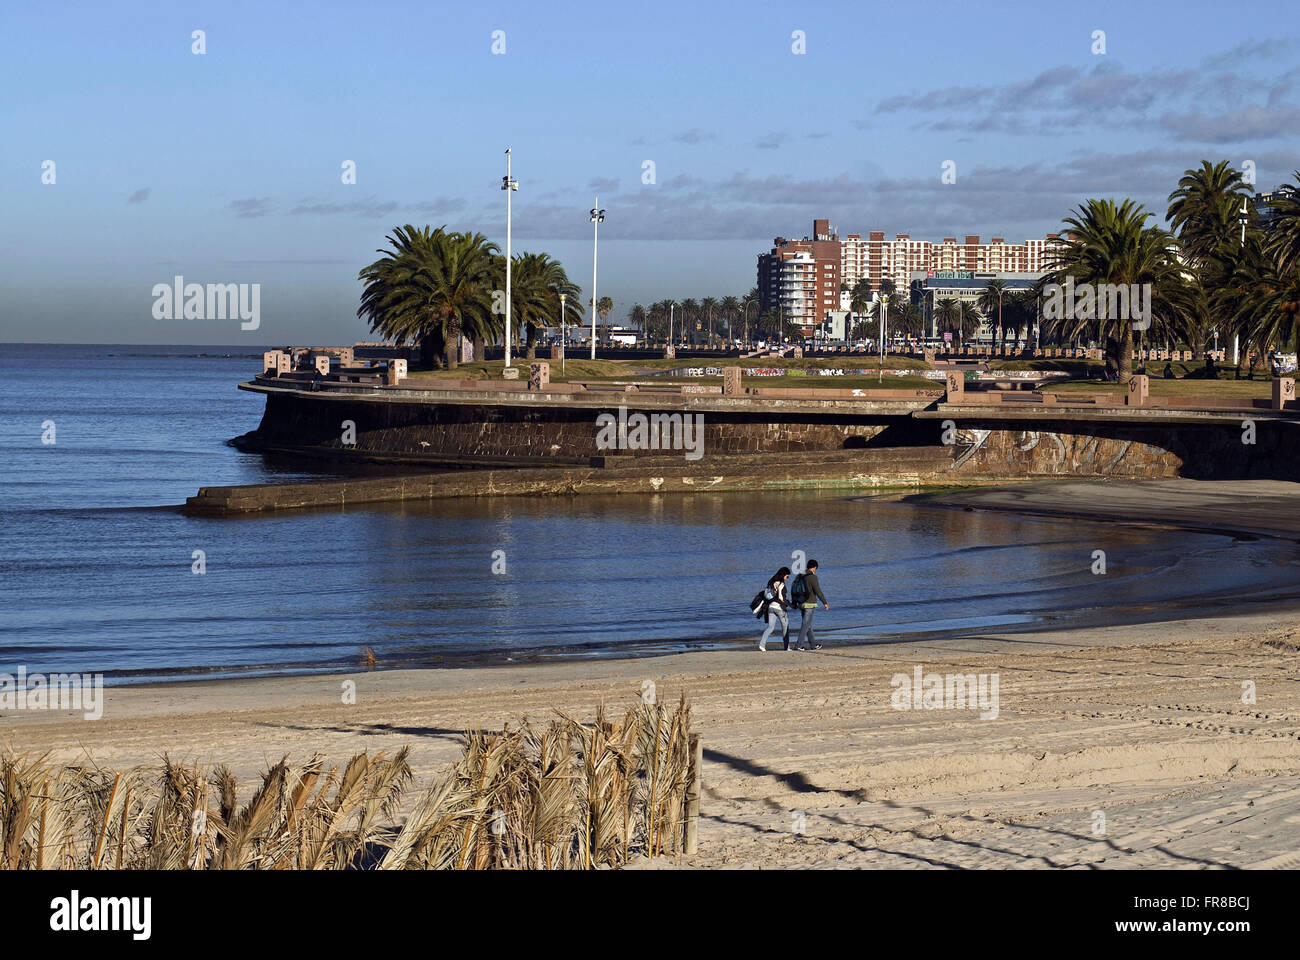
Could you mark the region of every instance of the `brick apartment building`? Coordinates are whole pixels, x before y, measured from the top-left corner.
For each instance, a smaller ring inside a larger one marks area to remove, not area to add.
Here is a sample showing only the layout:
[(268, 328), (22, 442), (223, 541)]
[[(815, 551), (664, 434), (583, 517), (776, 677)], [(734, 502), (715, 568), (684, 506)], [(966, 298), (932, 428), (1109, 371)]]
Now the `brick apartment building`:
[(965, 235), (961, 243), (954, 237), (946, 237), (939, 243), (912, 239), (908, 234), (898, 234), (894, 240), (886, 240), (882, 231), (872, 231), (864, 241), (860, 234), (848, 234), (842, 242), (842, 279), (850, 288), (862, 277), (868, 278), (873, 291), (879, 292), (882, 279), (891, 279), (898, 291), (907, 290), (912, 273), (919, 271), (954, 271), (974, 273), (1021, 273), (1040, 274), (1048, 271), (1050, 247), (1059, 237), (1050, 233), (1043, 239), (1030, 239), (1021, 244), (1008, 244), (1003, 237), (994, 237), (988, 243), (981, 242), (979, 235)]
[(813, 236), (800, 239), (775, 238), (772, 251), (758, 256), (758, 290), (760, 311), (778, 311), (799, 324), (805, 336), (811, 336), (815, 327), (827, 314), (840, 309), (840, 287), (842, 280), (842, 244), (827, 219), (814, 220)]

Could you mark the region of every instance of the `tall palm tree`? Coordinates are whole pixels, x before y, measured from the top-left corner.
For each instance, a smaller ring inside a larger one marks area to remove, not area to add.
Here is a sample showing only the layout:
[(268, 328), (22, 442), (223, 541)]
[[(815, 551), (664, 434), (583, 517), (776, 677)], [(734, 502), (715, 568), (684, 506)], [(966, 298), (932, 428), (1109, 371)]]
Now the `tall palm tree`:
[[(1177, 189), (1170, 194), (1167, 215), (1189, 267), (1185, 280), (1203, 289), (1209, 315), (1221, 318), (1221, 333), (1249, 337), (1249, 331), (1232, 325), (1244, 315), (1244, 304), (1235, 301), (1228, 288), (1243, 256), (1241, 221), (1243, 208), (1250, 232), (1257, 230), (1258, 216), (1249, 202), (1250, 188), (1226, 160), (1214, 164), (1204, 160), (1198, 169), (1185, 171)], [(1189, 316), (1199, 313), (1194, 290), (1184, 305)], [(1232, 288), (1240, 293), (1240, 285)]]
[(431, 362), (440, 352), (447, 367), (455, 368), (461, 333), (490, 332), (500, 327), (492, 311), (495, 281), (499, 268), (499, 248), (481, 234), (446, 233), (445, 227), (418, 229), (408, 224), (386, 238), (393, 250), (376, 250), (384, 256), (361, 270), (358, 278), (365, 284), (357, 316), (369, 321), (371, 330), (399, 343), (419, 343), (424, 362)]
[(561, 264), (544, 253), (521, 253), (513, 257), (511, 302), (513, 329), (525, 331), (526, 337), (526, 359), (534, 359), (536, 355), (536, 334), (538, 329), (547, 326), (558, 314), (560, 293), (573, 302), (580, 314), (579, 287), (568, 278)]
[(906, 299), (902, 299), (896, 304), (891, 302), (889, 307), (888, 316), (890, 325), (896, 330), (900, 330), (907, 334), (917, 337), (924, 335), (925, 322), (923, 314), (919, 306)]
[(1237, 241), (1241, 203), (1250, 197), (1250, 189), (1244, 182), (1240, 173), (1225, 160), (1215, 164), (1203, 160), (1199, 169), (1186, 171), (1179, 181), (1179, 185), (1168, 197), (1169, 205), (1166, 216), (1186, 256), (1196, 265), (1202, 265), (1227, 243)]
[(729, 341), (732, 337), (732, 327), (741, 309), (741, 302), (739, 298), (729, 295), (722, 299), (720, 305), (721, 316), (727, 321), (727, 335)]
[(646, 334), (647, 311), (640, 303), (636, 303), (629, 311), (629, 323), (635, 328), (641, 331), (643, 340)]
[(961, 316), (961, 310), (959, 302), (954, 298), (945, 297), (938, 300), (934, 309), (934, 316), (941, 330), (946, 332), (956, 330)]
[(995, 278), (987, 281), (977, 300), (978, 307), (986, 317), (995, 316), (994, 328), (995, 352), (1003, 338), (1003, 321), (1002, 306), (1006, 291), (1006, 285), (999, 279)]
[(1268, 241), (1255, 232), (1249, 235), (1242, 255), (1225, 285), (1226, 301), (1237, 304), (1232, 319), (1246, 334), (1248, 348), (1253, 343), (1258, 355), (1273, 347), (1295, 347), (1300, 320), (1300, 270), (1292, 269), (1284, 273), (1277, 270), (1277, 262), (1267, 253)]
[(956, 330), (961, 346), (973, 334), (977, 333), (984, 319), (976, 304), (969, 301), (963, 300), (960, 304)]
[(741, 308), (744, 321), (744, 340), (749, 341), (749, 327), (751, 311), (753, 312), (756, 318), (759, 307), (760, 301), (757, 288), (751, 288), (741, 299)]
[[(1170, 317), (1175, 290), (1182, 282), (1181, 267), (1176, 258), (1174, 239), (1166, 230), (1145, 225), (1154, 215), (1127, 198), (1119, 206), (1112, 200), (1089, 199), (1064, 221), (1068, 238), (1054, 256), (1053, 282), (1062, 283), (1071, 276), (1076, 284), (1151, 285), (1153, 318)], [(1077, 321), (1077, 330), (1096, 324), (1098, 339), (1108, 343), (1108, 352), (1114, 353), (1121, 383), (1127, 383), (1132, 375), (1133, 325), (1129, 318), (1110, 317)]]
[(694, 336), (695, 324), (698, 318), (699, 308), (698, 302), (691, 297), (680, 301), (677, 311), (678, 318), (681, 322), (679, 328), (685, 335), (689, 330), (689, 336), (685, 339), (694, 345), (695, 340)]
[(705, 297), (700, 304), (700, 309), (706, 321), (706, 339), (710, 344), (713, 339), (713, 318), (718, 309), (719, 301), (713, 297)]

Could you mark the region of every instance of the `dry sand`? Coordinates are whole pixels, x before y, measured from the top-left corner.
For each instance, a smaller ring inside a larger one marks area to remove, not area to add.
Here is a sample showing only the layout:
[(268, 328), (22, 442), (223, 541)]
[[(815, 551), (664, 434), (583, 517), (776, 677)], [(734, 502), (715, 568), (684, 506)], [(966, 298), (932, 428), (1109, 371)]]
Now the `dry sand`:
[[(597, 702), (633, 704), (648, 679), (661, 699), (688, 693), (707, 752), (700, 855), (655, 866), (744, 867), (1300, 867), (1300, 629), (1271, 614), (1121, 627), (832, 648), (815, 653), (758, 653), (751, 648), (682, 654), (650, 659), (173, 684), (109, 690), (103, 720), (20, 712), (0, 717), (0, 745), (116, 767), (155, 763), (162, 754), (230, 765), (243, 781), (286, 753), (344, 759), (356, 750), (410, 746), (420, 784), (428, 783), (457, 752), (457, 734), (469, 727), (493, 729), (520, 715), (543, 716), (556, 707), (589, 718)], [(999, 717), (985, 720), (969, 709), (893, 710), (891, 675), (910, 672), (917, 663), (927, 672), (998, 674)], [(357, 703), (341, 702), (345, 680), (356, 681)], [(1254, 682), (1257, 703), (1242, 703), (1244, 681)]]

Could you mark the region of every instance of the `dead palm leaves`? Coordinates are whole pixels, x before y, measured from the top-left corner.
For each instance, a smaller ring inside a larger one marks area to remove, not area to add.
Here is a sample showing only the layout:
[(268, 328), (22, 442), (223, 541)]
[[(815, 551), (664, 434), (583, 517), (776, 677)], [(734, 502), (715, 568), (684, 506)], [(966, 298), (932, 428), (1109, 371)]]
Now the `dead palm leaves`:
[(689, 748), (690, 708), (683, 697), (673, 709), (644, 703), (611, 721), (602, 706), (590, 726), (563, 714), (541, 726), (527, 722), (499, 733), (468, 732), (459, 758), (441, 780), (413, 802), (404, 821), (395, 823), (412, 779), (406, 747), (394, 755), (358, 753), (340, 771), (315, 756), (298, 765), (286, 758), (269, 768), (245, 804), (237, 805), (238, 784), (225, 766), (207, 770), (165, 759), (157, 777), (140, 770), (115, 773), (0, 753), (0, 869), (585, 869), (622, 864), (635, 855), (655, 856), (680, 849), (687, 792), (695, 772)]

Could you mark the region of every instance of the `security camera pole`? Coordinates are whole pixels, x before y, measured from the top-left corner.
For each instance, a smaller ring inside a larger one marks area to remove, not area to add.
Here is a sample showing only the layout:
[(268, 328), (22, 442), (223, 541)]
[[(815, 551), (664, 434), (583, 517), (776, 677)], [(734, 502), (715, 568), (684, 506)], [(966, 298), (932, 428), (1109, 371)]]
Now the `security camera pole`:
[(511, 150), (507, 148), (506, 152), (507, 164), (507, 173), (503, 178), (502, 190), (507, 192), (507, 223), (506, 256), (505, 305), (506, 316), (505, 323), (505, 344), (504, 363), (505, 367), (511, 367), (511, 204), (511, 194), (518, 190), (518, 182), (511, 177)]
[(593, 279), (591, 303), (592, 337), (590, 356), (592, 360), (596, 360), (596, 322), (597, 314), (596, 310), (597, 298), (596, 290), (597, 274), (598, 228), (599, 223), (603, 222), (605, 211), (598, 208), (598, 198), (595, 198), (595, 205), (590, 212), (590, 219), (593, 224)]

